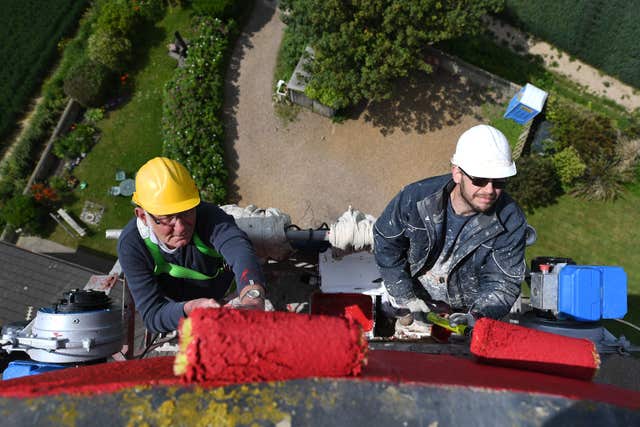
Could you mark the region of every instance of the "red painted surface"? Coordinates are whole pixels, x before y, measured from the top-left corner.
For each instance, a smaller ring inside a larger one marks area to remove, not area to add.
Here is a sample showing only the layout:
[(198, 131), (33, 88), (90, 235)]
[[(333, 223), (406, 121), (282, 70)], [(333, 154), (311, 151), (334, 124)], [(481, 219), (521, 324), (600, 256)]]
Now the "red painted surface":
[(353, 293), (326, 293), (316, 292), (311, 297), (311, 310), (312, 314), (319, 314), (323, 315), (351, 317), (361, 325), (365, 332), (371, 331), (374, 326), (374, 318), (372, 297), (368, 295)]
[(387, 380), (407, 383), (426, 384), (438, 386), (452, 386), (475, 387), (486, 389), (561, 396), (577, 400), (592, 400), (640, 410), (640, 393), (618, 387), (536, 372), (482, 364), (470, 359), (447, 355), (418, 354), (418, 353), (379, 350), (369, 352), (368, 363), (360, 377), (365, 380)]
[(594, 343), (590, 340), (567, 337), (494, 320), (484, 318), (477, 321), (474, 327), (471, 345), (471, 352), (483, 362), (504, 366), (537, 371), (581, 379), (591, 380), (596, 373), (600, 363), (599, 357)]
[[(541, 373), (480, 364), (470, 359), (446, 355), (435, 355), (405, 352), (377, 350), (368, 352), (368, 363), (357, 378), (345, 377), (345, 381), (389, 381), (407, 384), (440, 387), (474, 387), (491, 390), (553, 395), (578, 400), (592, 400), (634, 409), (640, 409), (640, 393), (611, 386)], [(108, 393), (136, 385), (184, 385), (181, 379), (172, 374), (173, 357), (161, 357), (136, 361), (116, 362), (57, 371), (1, 382), (0, 397), (15, 397), (24, 398), (65, 393)], [(199, 385), (210, 387), (230, 384), (222, 381), (208, 381)]]
[(348, 318), (308, 315), (285, 312), (268, 312), (221, 309), (197, 309), (190, 314), (192, 339), (186, 350), (188, 363), (184, 379), (189, 382), (214, 380), (235, 383), (285, 380), (309, 377), (335, 377), (356, 375), (360, 372), (367, 348), (367, 342), (355, 320)]
[[(160, 357), (147, 359), (119, 362), (105, 363), (65, 369), (38, 375), (28, 376), (0, 382), (0, 397), (32, 397), (64, 393), (107, 393), (138, 385), (165, 385), (174, 384), (180, 380), (173, 375), (172, 365), (174, 357)], [(48, 375), (53, 373), (57, 375)]]

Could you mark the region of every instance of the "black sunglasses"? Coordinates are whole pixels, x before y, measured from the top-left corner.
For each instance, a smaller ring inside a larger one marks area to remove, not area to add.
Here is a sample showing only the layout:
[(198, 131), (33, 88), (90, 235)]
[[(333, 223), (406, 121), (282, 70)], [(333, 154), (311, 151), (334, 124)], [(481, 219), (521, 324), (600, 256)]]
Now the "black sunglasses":
[(461, 168), (459, 168), (463, 173), (463, 174), (469, 178), (474, 186), (481, 187), (485, 187), (490, 181), (495, 189), (503, 189), (506, 187), (507, 181), (505, 178), (488, 178), (476, 177), (472, 176), (467, 173)]

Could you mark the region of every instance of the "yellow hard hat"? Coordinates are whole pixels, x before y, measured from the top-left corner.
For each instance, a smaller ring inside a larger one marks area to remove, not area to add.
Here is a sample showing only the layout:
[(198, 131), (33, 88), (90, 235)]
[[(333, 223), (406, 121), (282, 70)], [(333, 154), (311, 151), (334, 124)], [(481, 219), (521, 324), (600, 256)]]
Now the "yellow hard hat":
[(153, 215), (169, 215), (185, 211), (197, 206), (200, 202), (199, 192), (193, 179), (185, 167), (177, 161), (162, 157), (155, 157), (147, 162), (138, 170), (135, 181), (135, 191), (132, 197), (134, 203)]

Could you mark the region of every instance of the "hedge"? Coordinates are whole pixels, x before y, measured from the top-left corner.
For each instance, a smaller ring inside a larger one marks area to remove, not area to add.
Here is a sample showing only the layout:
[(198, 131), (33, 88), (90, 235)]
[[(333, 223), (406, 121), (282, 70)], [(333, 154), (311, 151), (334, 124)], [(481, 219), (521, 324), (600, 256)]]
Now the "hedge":
[(192, 174), (204, 199), (217, 203), (223, 202), (226, 197), (226, 187), (227, 171), (224, 164), (224, 128), (221, 120), (225, 64), (225, 54), (229, 44), (225, 28), (219, 19), (202, 18), (196, 26), (197, 37), (191, 42), (184, 67), (177, 69), (172, 79), (165, 85), (162, 126), (164, 149), (164, 155), (182, 162)]

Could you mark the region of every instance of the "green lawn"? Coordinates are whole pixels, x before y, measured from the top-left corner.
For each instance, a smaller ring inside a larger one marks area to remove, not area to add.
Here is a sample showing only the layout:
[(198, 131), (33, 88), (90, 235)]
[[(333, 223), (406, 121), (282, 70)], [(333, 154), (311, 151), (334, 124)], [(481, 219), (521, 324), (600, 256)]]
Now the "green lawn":
[(510, 119), (503, 118), (503, 115), (506, 110), (507, 104), (501, 105), (487, 103), (482, 106), (482, 114), (491, 126), (493, 126), (503, 132), (510, 144), (512, 149), (514, 148), (523, 130), (523, 126)]
[[(567, 196), (561, 197), (557, 204), (537, 211), (527, 217), (529, 223), (536, 228), (538, 239), (536, 243), (527, 249), (527, 260), (540, 256), (549, 256), (570, 257), (580, 264), (620, 266), (626, 271), (628, 278), (628, 314), (625, 319), (640, 326), (640, 252), (637, 245), (640, 240), (640, 228), (638, 224), (638, 206), (640, 206), (640, 192), (637, 188), (625, 193), (624, 197), (613, 202), (588, 201)], [(634, 343), (640, 342), (640, 333), (617, 322), (607, 322), (607, 328), (618, 334), (623, 334)]]
[(168, 56), (166, 45), (173, 41), (176, 29), (185, 37), (189, 37), (190, 12), (177, 8), (169, 10), (167, 16), (146, 34), (140, 36), (139, 55), (136, 64), (130, 73), (134, 89), (132, 99), (118, 109), (109, 113), (98, 125), (101, 131), (101, 140), (73, 172), (77, 179), (87, 181), (87, 189), (74, 191), (76, 201), (64, 207), (78, 219), (86, 200), (100, 204), (105, 207), (104, 215), (99, 225), (90, 227), (90, 235), (79, 240), (71, 238), (59, 226), (49, 238), (72, 247), (83, 246), (99, 252), (116, 255), (116, 240), (105, 240), (105, 230), (122, 228), (132, 216), (132, 206), (129, 197), (107, 195), (108, 188), (117, 184), (115, 177), (116, 170), (123, 169), (130, 178), (140, 166), (149, 159), (162, 153), (161, 127), (163, 86), (171, 76), (178, 62)]

